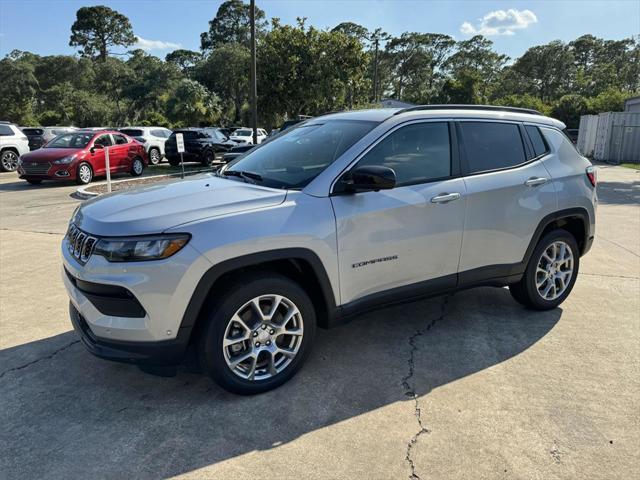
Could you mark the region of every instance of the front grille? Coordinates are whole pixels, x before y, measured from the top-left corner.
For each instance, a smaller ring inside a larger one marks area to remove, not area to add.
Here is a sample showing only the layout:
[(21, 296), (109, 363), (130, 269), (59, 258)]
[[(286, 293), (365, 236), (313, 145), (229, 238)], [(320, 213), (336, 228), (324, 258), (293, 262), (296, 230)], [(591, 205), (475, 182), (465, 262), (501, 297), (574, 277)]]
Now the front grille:
[(25, 174), (32, 175), (46, 175), (51, 167), (51, 163), (47, 162), (48, 163), (39, 163), (35, 162), (23, 161), (22, 166), (23, 171), (24, 169)]
[(97, 242), (98, 239), (89, 235), (78, 228), (74, 224), (70, 224), (67, 234), (68, 248), (69, 252), (82, 264), (86, 263), (89, 259)]

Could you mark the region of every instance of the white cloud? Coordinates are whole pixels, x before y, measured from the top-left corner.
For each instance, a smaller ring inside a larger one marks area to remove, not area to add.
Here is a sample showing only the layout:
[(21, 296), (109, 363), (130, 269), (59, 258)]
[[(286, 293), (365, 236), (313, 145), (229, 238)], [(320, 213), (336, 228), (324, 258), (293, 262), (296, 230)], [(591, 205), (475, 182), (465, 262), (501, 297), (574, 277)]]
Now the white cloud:
[(181, 47), (181, 45), (177, 43), (161, 41), (159, 40), (151, 40), (145, 39), (139, 36), (136, 36), (137, 41), (133, 46), (140, 49), (147, 51), (158, 50), (163, 50), (176, 49)]
[(497, 10), (488, 13), (478, 20), (478, 25), (476, 26), (467, 21), (463, 22), (460, 28), (461, 33), (468, 35), (474, 35), (478, 34), (487, 36), (502, 35), (514, 35), (516, 30), (526, 29), (529, 25), (539, 22), (536, 16), (531, 10), (523, 10), (509, 9), (507, 10)]

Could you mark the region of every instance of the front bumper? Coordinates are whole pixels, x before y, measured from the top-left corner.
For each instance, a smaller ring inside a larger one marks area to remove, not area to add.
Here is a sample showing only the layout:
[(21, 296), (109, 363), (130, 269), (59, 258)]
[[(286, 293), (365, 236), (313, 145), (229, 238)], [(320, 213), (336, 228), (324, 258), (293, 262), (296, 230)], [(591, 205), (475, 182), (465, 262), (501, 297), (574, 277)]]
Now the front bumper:
[(97, 337), (92, 331), (84, 318), (71, 301), (69, 307), (70, 318), (74, 328), (86, 349), (95, 356), (108, 360), (139, 365), (149, 365), (156, 366), (175, 365), (180, 363), (184, 357), (189, 342), (191, 327), (180, 328), (176, 339), (159, 342), (132, 342), (108, 340)]

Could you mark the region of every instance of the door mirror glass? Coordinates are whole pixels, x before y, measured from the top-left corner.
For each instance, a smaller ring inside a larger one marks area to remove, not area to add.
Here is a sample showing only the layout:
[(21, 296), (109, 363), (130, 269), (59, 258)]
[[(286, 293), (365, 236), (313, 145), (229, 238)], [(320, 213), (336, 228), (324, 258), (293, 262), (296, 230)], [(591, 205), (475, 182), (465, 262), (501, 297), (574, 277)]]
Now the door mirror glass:
[(396, 176), (394, 170), (388, 167), (376, 166), (362, 166), (355, 169), (351, 172), (349, 177), (343, 183), (345, 184), (344, 191), (351, 192), (374, 191), (389, 189), (393, 189), (396, 184)]

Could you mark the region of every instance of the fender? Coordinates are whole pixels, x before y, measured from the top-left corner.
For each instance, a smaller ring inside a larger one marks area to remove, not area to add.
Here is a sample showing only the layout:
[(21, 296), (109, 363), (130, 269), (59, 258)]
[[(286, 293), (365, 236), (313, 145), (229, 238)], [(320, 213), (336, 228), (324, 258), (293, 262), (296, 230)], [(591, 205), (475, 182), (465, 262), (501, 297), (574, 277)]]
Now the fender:
[(201, 309), (208, 297), (212, 287), (216, 281), (224, 275), (238, 269), (254, 266), (269, 262), (280, 260), (301, 260), (307, 262), (312, 268), (321, 289), (320, 293), (327, 309), (329, 321), (335, 316), (336, 308), (336, 302), (330, 281), (323, 264), (317, 255), (312, 251), (305, 248), (286, 248), (259, 252), (229, 259), (215, 265), (206, 272), (200, 280), (194, 292), (184, 313), (180, 329), (192, 329), (195, 325)]

